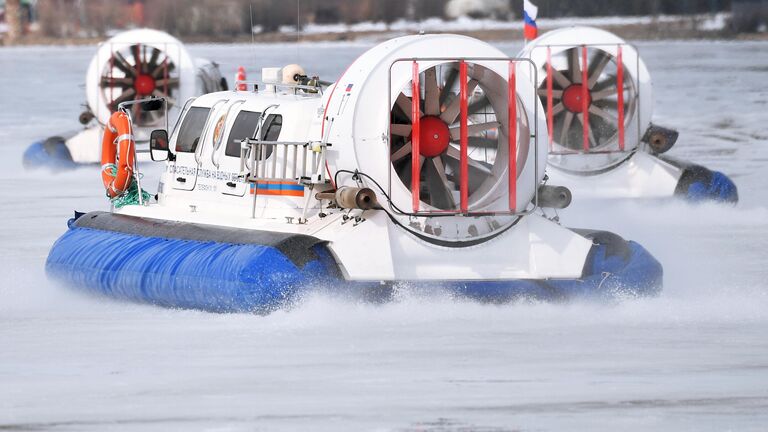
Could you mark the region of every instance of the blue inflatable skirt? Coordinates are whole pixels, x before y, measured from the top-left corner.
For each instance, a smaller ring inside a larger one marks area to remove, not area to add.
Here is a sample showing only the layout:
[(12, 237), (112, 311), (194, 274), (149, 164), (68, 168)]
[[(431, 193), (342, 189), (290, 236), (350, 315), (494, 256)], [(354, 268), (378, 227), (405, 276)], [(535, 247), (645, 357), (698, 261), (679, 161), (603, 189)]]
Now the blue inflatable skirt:
[(28, 169), (39, 168), (49, 168), (55, 170), (66, 170), (78, 168), (78, 164), (73, 161), (71, 154), (65, 143), (65, 139), (59, 136), (55, 136), (44, 140), (38, 141), (29, 146), (23, 154), (22, 159), (23, 166)]
[[(267, 312), (288, 305), (303, 294), (316, 290), (326, 290), (378, 300), (385, 298), (399, 282), (351, 282), (344, 279), (334, 258), (325, 242), (311, 236), (229, 228), (134, 217), (94, 211), (70, 221), (69, 229), (52, 247), (46, 265), (48, 275), (71, 286), (111, 297), (175, 308), (187, 308), (221, 312)], [(483, 301), (500, 302), (523, 298), (557, 301), (580, 297), (609, 298), (652, 295), (660, 292), (662, 281), (662, 266), (641, 246), (610, 233), (597, 231), (578, 231), (594, 241), (582, 278), (563, 280), (435, 281), (426, 282), (400, 281), (411, 287), (446, 290), (458, 295)]]
[(666, 156), (661, 159), (682, 169), (683, 171), (675, 190), (675, 195), (682, 197), (688, 201), (698, 203), (708, 201), (733, 204), (737, 204), (739, 199), (738, 194), (738, 190), (734, 182), (726, 175), (718, 171), (713, 171), (705, 167), (681, 161)]

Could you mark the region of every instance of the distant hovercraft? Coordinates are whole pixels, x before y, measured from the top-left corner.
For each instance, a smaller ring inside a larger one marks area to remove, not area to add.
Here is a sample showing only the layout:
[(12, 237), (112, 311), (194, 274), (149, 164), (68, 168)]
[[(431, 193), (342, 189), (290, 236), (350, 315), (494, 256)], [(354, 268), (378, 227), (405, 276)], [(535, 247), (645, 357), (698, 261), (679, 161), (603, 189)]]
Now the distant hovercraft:
[(738, 201), (737, 187), (725, 174), (692, 163), (661, 155), (671, 149), (678, 137), (678, 132), (651, 123), (654, 102), (650, 74), (635, 48), (620, 38), (606, 31), (589, 27), (571, 27), (548, 32), (527, 44), (519, 56), (531, 59), (538, 67), (537, 91), (544, 107), (549, 133), (547, 138), (549, 153), (548, 175), (552, 181), (570, 188), (578, 199), (653, 198), (679, 197), (692, 202), (708, 201), (734, 203)]

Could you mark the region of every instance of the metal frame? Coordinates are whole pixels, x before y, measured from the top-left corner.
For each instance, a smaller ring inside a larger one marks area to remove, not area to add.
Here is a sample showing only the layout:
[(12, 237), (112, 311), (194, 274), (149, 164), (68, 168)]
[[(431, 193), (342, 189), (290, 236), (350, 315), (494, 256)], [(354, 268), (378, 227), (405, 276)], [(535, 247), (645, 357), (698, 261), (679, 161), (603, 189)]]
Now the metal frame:
[(300, 84), (271, 83), (252, 80), (235, 80), (233, 91), (237, 92), (242, 91), (248, 91), (246, 86), (246, 90), (239, 90), (238, 87), (240, 84), (251, 85), (255, 86), (253, 91), (257, 91), (258, 87), (258, 84), (263, 84), (266, 86), (273, 86), (276, 92), (278, 88), (292, 89), (298, 96), (298, 90), (307, 90), (309, 94), (315, 94), (322, 95), (323, 91), (321, 83), (315, 86)]
[[(639, 143), (642, 137), (640, 121), (640, 85), (639, 80), (640, 70), (639, 51), (635, 44), (624, 43), (586, 44), (551, 44), (536, 46), (532, 50), (547, 49), (545, 68), (546, 76), (545, 82), (547, 94), (546, 98), (545, 111), (547, 117), (548, 139), (548, 147), (552, 155), (593, 154), (627, 153), (635, 150), (627, 151), (625, 147), (625, 117), (623, 87), (624, 77), (623, 46), (627, 46), (633, 48), (637, 54), (637, 59), (634, 76), (632, 82), (635, 92), (636, 129)], [(565, 48), (582, 49), (581, 58), (582, 82), (585, 82), (588, 70), (587, 49), (592, 48), (600, 49), (604, 47), (617, 47), (616, 59), (617, 69), (617, 138), (618, 149), (612, 150), (590, 150), (589, 145), (589, 115), (587, 99), (589, 91), (586, 85), (582, 87), (582, 114), (584, 118), (583, 137), (583, 147), (582, 151), (570, 150), (562, 150), (554, 151), (554, 131), (552, 89), (552, 73), (551, 48)], [(623, 91), (618, 91), (619, 87)]]
[[(241, 150), (241, 172), (245, 177), (246, 182), (251, 183), (262, 181), (285, 181), (294, 180), (299, 184), (321, 184), (326, 182), (324, 166), (325, 154), (328, 145), (321, 142), (266, 141), (252, 138), (245, 138)], [(271, 157), (257, 160), (256, 154), (262, 155), (266, 146), (271, 146), (273, 150), (272, 155), (277, 155), (276, 148), (284, 147), (282, 174), (278, 176), (277, 163), (277, 157)], [(292, 164), (292, 176), (288, 176), (288, 162), (287, 151), (289, 147), (293, 147)], [(298, 147), (303, 147), (304, 151), (301, 156), (301, 164), (298, 163)], [(313, 156), (308, 170), (307, 165), (308, 159), (307, 155), (310, 150)], [(251, 166), (246, 170), (244, 164), (246, 156)], [(267, 164), (268, 159), (271, 159), (271, 169)]]
[[(129, 122), (131, 129), (131, 135), (133, 135), (133, 120), (129, 109), (126, 108), (137, 104), (155, 101), (163, 101), (164, 115), (166, 126), (166, 132), (168, 127), (168, 115), (167, 117), (168, 106), (166, 98), (162, 97), (163, 98), (150, 98), (139, 100), (135, 100), (123, 102), (118, 105), (118, 110), (128, 116)], [(136, 143), (134, 138), (133, 154), (134, 158), (134, 171), (138, 189), (139, 189), (139, 205), (143, 205), (143, 200), (141, 184), (141, 173), (139, 169), (139, 165), (136, 150)], [(170, 138), (169, 140), (169, 149), (170, 147)]]
[[(326, 183), (324, 166), (326, 157), (325, 153), (327, 146), (327, 135), (321, 142), (313, 141), (304, 142), (286, 141), (268, 141), (260, 139), (261, 132), (270, 110), (279, 107), (277, 103), (264, 108), (260, 114), (258, 124), (252, 138), (242, 139), (240, 159), (240, 174), (246, 176), (246, 182), (252, 182), (278, 180), (295, 180), (299, 183), (303, 183), (308, 179), (308, 184)], [(284, 146), (284, 163), (281, 177), (276, 176), (276, 157), (272, 159), (272, 177), (260, 176), (260, 174), (266, 174), (268, 167), (262, 165), (268, 158), (263, 158), (265, 146), (272, 146), (273, 150), (272, 154), (276, 154), (275, 150), (279, 146)], [(313, 151), (311, 165), (317, 165), (317, 181), (312, 177), (307, 177), (307, 149)], [(293, 146), (293, 177), (287, 177), (287, 163), (288, 159), (287, 150), (289, 146)], [(297, 176), (298, 146), (303, 146), (305, 150), (302, 154), (302, 176)], [(255, 160), (258, 153), (259, 161)], [(315, 151), (315, 147), (320, 148)], [(319, 153), (320, 157), (315, 156)]]
[[(393, 205), (392, 200), (388, 200), (390, 210), (396, 214), (415, 217), (444, 217), (461, 215), (466, 216), (487, 216), (506, 215), (521, 216), (533, 213), (538, 207), (538, 186), (534, 192), (533, 205), (519, 212), (516, 205), (517, 197), (517, 126), (517, 103), (510, 104), (508, 111), (508, 129), (510, 152), (509, 158), (512, 163), (508, 164), (509, 186), (508, 196), (510, 211), (492, 211), (470, 212), (468, 206), (468, 133), (466, 81), (467, 75), (467, 62), (505, 62), (509, 64), (508, 87), (508, 100), (517, 102), (516, 79), (515, 68), (517, 63), (524, 62), (532, 66), (534, 104), (538, 100), (537, 85), (538, 68), (530, 58), (500, 57), (409, 57), (395, 59), (390, 64), (388, 70), (386, 124), (391, 124), (392, 94), (392, 69), (395, 64), (402, 62), (412, 62), (412, 91), (420, 96), (419, 69), (418, 62), (458, 62), (460, 66), (460, 113), (460, 143), (461, 159), (460, 163), (461, 191), (461, 202), (458, 210), (440, 210), (420, 211), (419, 180), (421, 167), (418, 155), (419, 145), (419, 97), (412, 97), (412, 182), (411, 189), (413, 212), (405, 212)], [(538, 110), (533, 107), (533, 121), (531, 126), (529, 147), (533, 144), (535, 161), (539, 160), (538, 141)], [(391, 127), (388, 127), (386, 137), (389, 154), (387, 171), (388, 175), (388, 196), (392, 193)], [(539, 176), (538, 163), (534, 163), (534, 174), (536, 180)], [(512, 123), (512, 114), (516, 115)], [(514, 134), (511, 130), (515, 124)]]
[[(96, 78), (98, 82), (97, 100), (102, 101), (109, 111), (114, 99), (110, 98), (108, 101), (104, 89), (100, 84), (101, 78), (105, 76), (113, 83), (114, 78), (113, 74), (115, 53), (124, 48), (129, 48), (135, 45), (141, 47), (142, 45), (155, 47), (162, 44), (163, 49), (161, 50), (165, 55), (163, 62), (164, 69), (162, 78), (165, 82), (163, 90), (164, 95), (162, 99), (166, 99), (170, 96), (168, 92), (167, 82), (170, 77), (170, 73), (168, 70), (168, 63), (171, 51), (168, 47), (175, 47), (177, 50), (176, 54), (178, 58), (179, 64), (177, 68), (179, 75), (179, 81), (178, 90), (181, 95), (181, 87), (182, 51), (183, 47), (180, 43), (172, 42), (155, 42), (151, 41), (133, 42), (105, 42), (99, 43), (99, 48), (105, 45), (109, 47), (110, 52), (108, 65), (109, 69), (109, 73), (105, 75), (102, 74), (102, 68), (101, 57), (97, 51), (96, 59), (97, 63), (96, 72)], [(98, 110), (102, 107), (99, 105), (94, 115), (98, 123)], [(167, 100), (165, 114), (167, 116)], [(133, 101), (127, 101), (118, 105), (118, 107), (124, 103)], [(160, 99), (156, 97), (152, 97), (152, 99)], [(109, 88), (114, 88), (111, 84)], [(166, 131), (167, 129), (167, 119), (166, 121)]]
[[(254, 184), (257, 191), (259, 181), (293, 181), (311, 189), (316, 184), (327, 183), (325, 167), (326, 160), (327, 136), (320, 142), (314, 141), (303, 142), (287, 141), (266, 141), (259, 138), (266, 119), (270, 110), (279, 107), (278, 103), (267, 107), (260, 113), (259, 122), (252, 138), (242, 139), (240, 157), (240, 175), (247, 184)], [(281, 176), (277, 176), (277, 149), (280, 145), (283, 149), (283, 163)], [(272, 176), (267, 176), (269, 169), (267, 165), (270, 158), (263, 158), (265, 146), (272, 146), (271, 161)], [(293, 162), (292, 177), (288, 177), (288, 147), (293, 147), (292, 158)], [(258, 193), (254, 192), (253, 197), (251, 217), (255, 218)], [(301, 176), (298, 170), (298, 147), (303, 147), (301, 154)], [(309, 169), (307, 170), (307, 152), (311, 152), (312, 158)], [(259, 159), (255, 158), (258, 153)], [(308, 200), (305, 204), (305, 211)]]

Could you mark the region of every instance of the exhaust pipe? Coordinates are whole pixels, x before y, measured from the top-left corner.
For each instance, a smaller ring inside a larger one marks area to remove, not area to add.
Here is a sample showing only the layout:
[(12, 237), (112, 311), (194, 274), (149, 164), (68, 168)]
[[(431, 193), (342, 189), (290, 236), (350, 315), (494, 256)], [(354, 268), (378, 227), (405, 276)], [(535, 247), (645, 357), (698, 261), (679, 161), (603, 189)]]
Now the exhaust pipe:
[(569, 206), (572, 199), (571, 191), (567, 188), (562, 186), (553, 186), (543, 185), (538, 188), (538, 200), (537, 205), (541, 207), (563, 209)]
[(335, 202), (338, 207), (348, 209), (356, 209), (367, 210), (379, 207), (375, 192), (369, 188), (347, 187), (339, 187), (336, 191), (320, 192), (315, 195), (315, 198), (319, 200), (327, 200)]
[(651, 124), (643, 137), (642, 141), (648, 143), (653, 154), (662, 154), (672, 148), (676, 141), (679, 135), (678, 131)]

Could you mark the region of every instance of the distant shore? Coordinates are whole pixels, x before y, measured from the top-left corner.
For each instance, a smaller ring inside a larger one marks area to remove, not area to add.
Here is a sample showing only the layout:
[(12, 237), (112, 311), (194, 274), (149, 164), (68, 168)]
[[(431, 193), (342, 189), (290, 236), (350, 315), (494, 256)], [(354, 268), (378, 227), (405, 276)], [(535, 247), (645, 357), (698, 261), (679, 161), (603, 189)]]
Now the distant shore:
[[(286, 26), (275, 32), (258, 32), (252, 35), (244, 34), (236, 36), (192, 35), (179, 37), (184, 43), (268, 43), (342, 41), (366, 41), (375, 42), (422, 31), (429, 33), (455, 33), (490, 41), (513, 41), (522, 39), (522, 23), (474, 19), (448, 21), (435, 18), (419, 22), (371, 23), (320, 25), (308, 24), (297, 34), (295, 27)], [(576, 25), (585, 25), (599, 27), (614, 33), (627, 40), (692, 39), (735, 40), (768, 40), (768, 32), (758, 33), (733, 33), (729, 27), (729, 14), (722, 13), (713, 15), (638, 17), (603, 17), (540, 19), (539, 34), (555, 29)], [(92, 45), (108, 39), (109, 35), (101, 37), (47, 37), (31, 34), (21, 39), (17, 45)]]

